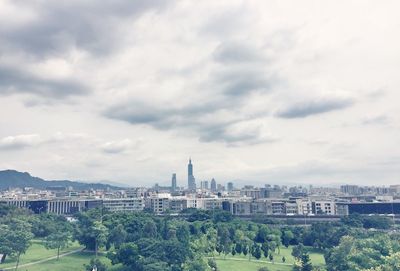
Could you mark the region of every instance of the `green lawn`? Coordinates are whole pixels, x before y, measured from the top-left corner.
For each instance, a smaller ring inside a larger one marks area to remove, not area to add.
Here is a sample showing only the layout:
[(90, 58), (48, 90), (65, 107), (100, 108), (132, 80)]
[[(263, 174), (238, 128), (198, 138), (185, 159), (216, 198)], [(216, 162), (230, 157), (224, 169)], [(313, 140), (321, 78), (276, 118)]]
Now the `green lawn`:
[[(88, 264), (93, 257), (94, 259), (94, 253), (80, 251), (60, 258), (59, 260), (55, 259), (29, 266), (24, 266), (22, 265), (35, 262), (55, 256), (57, 256), (57, 250), (55, 249), (47, 250), (43, 245), (43, 240), (33, 240), (31, 245), (26, 253), (21, 255), (19, 271), (70, 271), (84, 271), (84, 264)], [(111, 266), (111, 263), (109, 259), (103, 255), (99, 255), (99, 259), (111, 267), (107, 270), (114, 271), (118, 271), (121, 266)], [(80, 249), (83, 248), (78, 243), (74, 242), (67, 248), (60, 251), (60, 255), (64, 253)], [(5, 263), (0, 265), (0, 269), (7, 268), (15, 266), (15, 259), (11, 258), (7, 258)]]
[[(24, 271), (68, 271), (72, 270), (77, 271), (84, 271), (84, 264), (88, 264), (94, 256), (92, 252), (84, 252), (80, 251), (76, 253), (63, 257), (58, 260), (55, 259), (34, 265), (23, 267), (22, 265), (42, 260), (57, 255), (57, 251), (45, 249), (41, 240), (34, 240), (32, 246), (28, 249), (27, 253), (21, 256), (20, 266), (19, 270)], [(240, 255), (227, 255), (224, 260), (223, 256), (216, 256), (216, 261), (220, 271), (256, 271), (261, 267), (268, 267), (270, 271), (288, 271), (292, 270), (292, 264), (294, 263), (294, 259), (291, 255), (292, 247), (287, 248), (283, 247), (280, 251), (276, 250), (272, 264), (267, 258), (262, 257), (259, 261), (252, 257), (250, 261), (248, 260), (248, 256)], [(308, 247), (311, 260), (314, 266), (320, 266), (325, 265), (325, 261), (321, 252)], [(122, 268), (119, 266), (111, 266), (110, 260), (103, 255), (98, 257), (110, 267), (109, 271), (117, 271)], [(8, 258), (5, 264), (0, 265), (0, 268), (15, 267), (15, 259)], [(82, 248), (76, 243), (72, 243), (69, 247), (63, 250), (60, 254)], [(286, 259), (285, 263), (282, 262), (283, 255)]]
[[(52, 249), (48, 250), (43, 246), (43, 241), (41, 240), (33, 240), (31, 245), (28, 250), (25, 254), (21, 255), (20, 261), (20, 265), (37, 261), (57, 255), (57, 251), (56, 249)], [(5, 263), (0, 265), (0, 268), (3, 268), (15, 266), (15, 259), (10, 257), (7, 257)], [(60, 254), (78, 249), (82, 248), (81, 247), (78, 243), (71, 243), (69, 247), (64, 249), (60, 252)]]
[[(248, 260), (248, 256), (240, 255), (227, 255), (225, 260), (223, 256), (217, 256), (216, 261), (218, 266), (221, 271), (255, 271), (259, 268), (264, 266), (268, 267), (271, 271), (275, 271), (282, 270), (280, 271), (292, 270), (292, 266), (294, 262), (294, 258), (291, 254), (292, 250), (292, 246), (288, 248), (282, 247), (278, 255), (278, 249), (274, 254), (274, 259), (272, 264), (266, 257), (262, 257), (259, 261), (252, 257), (250, 262)], [(325, 265), (325, 261), (323, 255), (320, 251), (310, 248), (308, 248), (309, 255), (313, 266), (321, 266)], [(285, 263), (282, 262), (283, 255), (286, 259)]]
[[(90, 261), (90, 259), (94, 257), (93, 253), (85, 252), (77, 252), (79, 253), (72, 254), (59, 259), (60, 260), (53, 260), (38, 264), (27, 267), (20, 268), (21, 271), (56, 271), (54, 270), (61, 271), (84, 271), (84, 264), (88, 264)], [(110, 260), (103, 256), (99, 256), (100, 260), (110, 266), (111, 266)], [(119, 266), (114, 266), (107, 269), (110, 271), (117, 271), (119, 268)]]
[(216, 259), (217, 267), (218, 265), (218, 270), (223, 271), (256, 271), (260, 268), (263, 267), (267, 267), (271, 271), (288, 271), (292, 270), (292, 266), (290, 265), (283, 265), (259, 262), (255, 260), (250, 261), (241, 261), (229, 259)]

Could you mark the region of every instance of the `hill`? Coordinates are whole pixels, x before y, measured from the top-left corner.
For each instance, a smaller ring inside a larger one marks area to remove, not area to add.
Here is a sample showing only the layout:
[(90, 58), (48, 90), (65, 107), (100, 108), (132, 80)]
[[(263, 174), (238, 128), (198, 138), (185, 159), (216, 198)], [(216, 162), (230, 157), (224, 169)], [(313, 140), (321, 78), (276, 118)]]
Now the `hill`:
[(55, 180), (47, 181), (43, 179), (36, 177), (31, 176), (28, 172), (21, 172), (14, 170), (4, 170), (0, 172), (0, 190), (4, 190), (10, 188), (18, 188), (31, 187), (39, 189), (44, 189), (48, 187), (52, 187), (57, 186), (67, 187), (71, 186), (75, 190), (102, 189), (119, 189), (119, 187), (107, 184), (101, 183), (89, 183), (73, 181), (65, 180)]

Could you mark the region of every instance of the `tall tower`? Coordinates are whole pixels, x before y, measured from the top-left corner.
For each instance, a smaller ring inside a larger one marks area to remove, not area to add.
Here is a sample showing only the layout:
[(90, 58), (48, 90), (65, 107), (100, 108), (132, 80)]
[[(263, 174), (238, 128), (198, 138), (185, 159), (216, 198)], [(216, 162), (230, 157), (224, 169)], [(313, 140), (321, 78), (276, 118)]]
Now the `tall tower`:
[(174, 192), (177, 190), (177, 186), (176, 173), (174, 173), (172, 174), (171, 187), (171, 191)]
[(191, 160), (192, 159), (189, 159), (188, 170), (188, 189), (194, 191), (192, 190), (196, 190), (196, 187), (195, 178), (193, 174), (193, 166)]
[(211, 183), (211, 190), (212, 192), (216, 192), (217, 190), (217, 186), (216, 182), (214, 178), (212, 178)]

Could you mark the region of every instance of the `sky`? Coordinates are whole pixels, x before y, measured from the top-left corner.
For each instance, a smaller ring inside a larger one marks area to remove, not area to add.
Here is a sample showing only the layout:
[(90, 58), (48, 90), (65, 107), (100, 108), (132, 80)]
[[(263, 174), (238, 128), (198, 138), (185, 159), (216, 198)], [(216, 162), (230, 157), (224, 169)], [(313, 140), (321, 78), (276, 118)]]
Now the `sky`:
[(400, 34), (399, 1), (316, 1), (290, 1), (272, 0), (238, 1), (234, 0), (218, 1), (106, 0), (30, 1), (0, 0), (0, 169), (14, 169), (47, 179), (63, 179), (93, 181), (107, 180), (132, 185), (169, 184), (172, 173), (177, 173), (178, 185), (187, 185), (187, 162), (191, 156), (197, 182), (215, 178), (219, 184), (234, 181), (236, 185), (251, 184), (312, 184), (318, 186), (339, 184), (380, 185), (400, 184)]

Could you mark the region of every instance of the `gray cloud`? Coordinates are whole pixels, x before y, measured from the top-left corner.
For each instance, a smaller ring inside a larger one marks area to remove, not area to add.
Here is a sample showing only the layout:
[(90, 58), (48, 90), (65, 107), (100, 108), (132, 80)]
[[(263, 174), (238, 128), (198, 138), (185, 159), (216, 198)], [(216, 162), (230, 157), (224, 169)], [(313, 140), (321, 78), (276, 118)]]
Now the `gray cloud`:
[(264, 142), (271, 142), (276, 140), (274, 138), (266, 137), (261, 133), (259, 127), (240, 127), (240, 123), (250, 120), (243, 116), (237, 117), (231, 120), (203, 120), (204, 117), (215, 114), (218, 110), (216, 107), (204, 105), (205, 106), (177, 108), (161, 108), (134, 102), (128, 104), (120, 104), (110, 108), (103, 113), (105, 117), (124, 121), (134, 125), (146, 125), (159, 130), (183, 130), (195, 135), (200, 141), (207, 142), (223, 142), (231, 146), (246, 144), (256, 144)]
[(9, 51), (19, 50), (31, 55), (41, 57), (51, 55), (57, 55), (75, 47), (85, 50), (92, 54), (98, 54), (105, 53), (119, 44), (116, 40), (118, 37), (119, 32), (117, 28), (118, 21), (137, 18), (146, 12), (152, 10), (159, 10), (166, 6), (167, 2), (159, 0), (141, 1), (129, 1), (125, 0), (109, 1), (103, 1), (101, 5), (96, 1), (73, 1), (48, 3), (41, 1), (34, 1), (18, 3), (24, 7), (28, 7), (36, 13), (36, 18), (32, 21), (22, 25), (11, 25), (8, 27), (0, 28), (0, 37), (1, 43), (0, 48)]
[[(12, 60), (12, 66), (1, 64), (6, 62), (0, 57), (0, 94), (29, 93), (41, 98), (54, 99), (59, 99), (71, 96), (89, 94), (88, 87), (79, 78), (61, 79), (46, 78), (46, 73), (41, 78), (21, 68), (28, 63), (33, 67), (53, 58), (61, 59), (73, 55), (78, 51), (82, 51), (91, 56), (104, 57), (113, 52), (116, 48), (125, 44), (122, 40), (125, 36), (121, 32), (126, 24), (132, 23), (144, 14), (151, 11), (157, 12), (172, 4), (171, 0), (167, 2), (158, 0), (141, 1), (137, 0), (131, 1), (127, 0), (105, 1), (100, 4), (93, 0), (83, 2), (74, 0), (61, 3), (46, 3), (39, 0), (26, 2), (14, 1), (10, 3), (17, 9), (29, 10), (29, 19), (12, 20), (2, 21), (0, 28), (0, 54)], [(38, 100), (27, 103), (27, 105), (44, 104)]]
[[(278, 140), (273, 137), (263, 135), (260, 129), (260, 126), (256, 127), (253, 127), (249, 129), (245, 128), (240, 129), (232, 132), (231, 125), (210, 125), (202, 128), (207, 129), (202, 131), (200, 135), (199, 140), (205, 142), (223, 142), (230, 146), (236, 147), (237, 146), (248, 145), (252, 145), (264, 143), (269, 142), (274, 142)], [(235, 123), (231, 124), (235, 126)]]
[(262, 61), (267, 59), (257, 50), (258, 49), (244, 43), (232, 42), (226, 42), (228, 43), (223, 43), (218, 46), (213, 53), (213, 59), (219, 63), (232, 64), (242, 64)]
[(0, 65), (0, 94), (29, 93), (40, 96), (44, 96), (50, 98), (63, 98), (69, 96), (88, 94), (88, 89), (81, 83), (71, 79), (52, 79), (40, 78), (32, 74), (10, 67)]
[(212, 54), (212, 59), (218, 64), (217, 69), (212, 75), (213, 78), (211, 87), (219, 91), (230, 98), (237, 96), (239, 97), (244, 96), (256, 91), (267, 92), (280, 83), (277, 77), (268, 65), (271, 62), (265, 56), (261, 49), (244, 43), (240, 43), (236, 41), (227, 41), (218, 45)]
[(281, 118), (303, 118), (314, 115), (325, 113), (350, 107), (354, 103), (353, 99), (347, 98), (324, 98), (322, 99), (317, 99), (309, 101), (298, 103), (293, 104), (279, 111), (276, 115)]
[[(251, 116), (250, 110), (246, 110), (246, 103), (244, 99), (255, 93), (267, 94), (280, 82), (270, 69), (266, 66), (269, 62), (260, 49), (249, 45), (226, 41), (216, 47), (211, 54), (213, 64), (209, 80), (205, 81), (194, 87), (193, 91), (200, 91), (204, 88), (212, 91), (210, 96), (205, 96), (200, 105), (192, 101), (189, 105), (177, 107), (173, 102), (170, 106), (158, 105), (151, 103), (138, 102), (134, 97), (130, 103), (122, 102), (109, 108), (102, 114), (106, 117), (125, 121), (134, 125), (146, 125), (161, 130), (169, 130), (178, 129), (196, 135), (199, 140), (205, 142), (222, 142), (232, 146), (244, 144), (256, 144), (264, 142), (270, 142), (274, 140), (263, 135), (258, 127), (240, 127), (240, 122), (247, 122), (266, 115), (255, 114), (257, 116)], [(223, 110), (227, 116), (217, 120), (212, 117)]]
[(268, 92), (274, 86), (280, 82), (276, 79), (270, 77), (272, 76), (261, 68), (256, 69), (254, 68), (248, 68), (250, 69), (234, 70), (230, 70), (222, 71), (216, 74), (214, 80), (216, 87), (220, 88), (223, 92), (223, 93), (231, 98), (234, 96), (244, 96), (256, 91), (264, 92)]
[(378, 116), (367, 117), (365, 118), (360, 122), (364, 125), (379, 125), (386, 124), (390, 121), (389, 120), (388, 116), (384, 115), (376, 115)]

